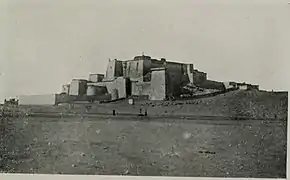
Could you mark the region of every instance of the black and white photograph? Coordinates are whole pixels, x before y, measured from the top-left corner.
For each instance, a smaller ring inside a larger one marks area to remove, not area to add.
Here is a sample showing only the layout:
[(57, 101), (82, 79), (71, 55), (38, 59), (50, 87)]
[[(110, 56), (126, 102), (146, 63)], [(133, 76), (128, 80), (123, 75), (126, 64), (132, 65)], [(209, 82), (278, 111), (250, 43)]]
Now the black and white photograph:
[(282, 0), (93, 0), (11, 0), (0, 2), (3, 15), (0, 19), (1, 30), (0, 57), (0, 174), (88, 175), (103, 176), (170, 177), (255, 178), (276, 178), (285, 179), (287, 172), (288, 80), (290, 52), (290, 2)]

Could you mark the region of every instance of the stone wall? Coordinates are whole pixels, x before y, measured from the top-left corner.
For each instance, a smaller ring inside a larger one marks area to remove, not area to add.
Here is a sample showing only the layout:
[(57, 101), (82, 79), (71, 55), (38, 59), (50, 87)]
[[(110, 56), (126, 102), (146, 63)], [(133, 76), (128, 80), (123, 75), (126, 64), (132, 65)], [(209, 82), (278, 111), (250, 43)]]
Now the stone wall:
[(181, 91), (181, 88), (183, 84), (187, 84), (188, 82), (188, 78), (185, 66), (184, 64), (171, 62), (167, 62), (166, 65), (166, 69), (168, 81), (168, 92), (169, 96), (175, 96), (180, 95)]
[(198, 85), (200, 86), (198, 87), (209, 89), (215, 89), (223, 91), (225, 90), (225, 87), (223, 82), (220, 82), (211, 80), (207, 80), (202, 83)]
[(237, 83), (235, 82), (223, 82), (223, 83), (225, 87), (225, 89), (236, 89), (237, 87)]
[(108, 79), (113, 79), (114, 77), (115, 72), (114, 74), (115, 70), (115, 62), (116, 62), (114, 59), (113, 61), (109, 61), (108, 63), (106, 72), (105, 77), (106, 81), (107, 79), (110, 80)]
[(118, 98), (126, 98), (128, 96), (127, 91), (127, 86), (129, 79), (128, 79), (124, 77), (115, 77), (115, 78), (110, 80), (106, 80), (102, 82), (93, 83), (89, 83), (89, 85), (100, 86), (106, 87), (108, 94), (117, 93)]
[(81, 96), (86, 94), (87, 82), (86, 80), (80, 79), (73, 79), (70, 85), (69, 92), (70, 95), (76, 95)]
[(147, 73), (151, 72), (152, 60), (144, 60), (143, 63), (143, 75), (147, 74)]
[(78, 95), (79, 93), (79, 82), (77, 81), (72, 80), (72, 82), (70, 84), (69, 94), (72, 95)]
[(107, 88), (103, 86), (95, 86), (95, 92), (96, 96), (100, 96), (104, 95), (108, 93)]
[(137, 80), (142, 81), (143, 79), (143, 62), (145, 61), (141, 60), (131, 60), (129, 61), (123, 62), (123, 69), (125, 77), (127, 77), (131, 79), (132, 80)]
[(123, 66), (122, 61), (116, 60), (115, 76), (115, 77), (119, 77), (123, 76), (123, 69), (122, 64)]
[(116, 60), (113, 60), (109, 61), (106, 72), (105, 79), (107, 80), (111, 80), (115, 78), (113, 77), (118, 77), (123, 76), (123, 72), (122, 61), (119, 61), (115, 59)]
[(151, 82), (133, 82), (131, 83), (132, 87), (132, 95), (140, 96), (145, 95), (149, 95), (151, 90)]
[(125, 98), (127, 97), (126, 88), (126, 84), (128, 79), (127, 79), (123, 77), (119, 77), (111, 81), (105, 82), (104, 83), (107, 89), (108, 93), (110, 93), (110, 94), (116, 91), (117, 89), (118, 94), (118, 98)]
[(104, 78), (104, 74), (90, 74), (89, 77), (89, 81), (94, 82), (101, 82)]
[(166, 69), (162, 68), (163, 69), (159, 68), (161, 69), (156, 69), (152, 71), (151, 84), (151, 90), (149, 95), (149, 99), (152, 100), (165, 100), (167, 95), (167, 80)]
[(194, 68), (193, 64), (186, 64), (185, 67), (186, 65), (187, 77), (188, 75), (188, 80), (190, 83), (194, 83), (194, 78), (193, 80), (194, 73), (193, 75)]
[(251, 90), (252, 89), (259, 90), (259, 86), (257, 85), (248, 84), (244, 83), (237, 83), (237, 85), (238, 89), (245, 90)]
[(151, 62), (150, 70), (152, 68), (160, 68), (165, 67), (165, 63), (161, 61), (156, 59), (152, 59)]
[(203, 72), (196, 70), (194, 70), (193, 73), (193, 83), (196, 84), (200, 84), (207, 80), (207, 74)]

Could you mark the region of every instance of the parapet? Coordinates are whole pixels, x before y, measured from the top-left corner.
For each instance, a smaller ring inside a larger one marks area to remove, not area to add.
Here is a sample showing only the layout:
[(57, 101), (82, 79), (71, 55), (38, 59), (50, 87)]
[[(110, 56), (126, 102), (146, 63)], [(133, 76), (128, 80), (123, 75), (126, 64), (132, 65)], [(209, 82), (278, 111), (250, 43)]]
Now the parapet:
[(149, 60), (152, 58), (149, 56), (141, 55), (143, 56), (136, 56), (135, 55), (134, 60)]

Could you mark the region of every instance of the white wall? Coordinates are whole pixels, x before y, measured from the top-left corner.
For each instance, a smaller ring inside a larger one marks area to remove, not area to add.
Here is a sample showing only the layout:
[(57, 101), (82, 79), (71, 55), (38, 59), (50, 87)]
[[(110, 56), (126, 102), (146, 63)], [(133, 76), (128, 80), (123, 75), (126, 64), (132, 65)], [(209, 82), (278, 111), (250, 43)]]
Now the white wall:
[(132, 95), (149, 95), (151, 90), (151, 83), (149, 82), (132, 82)]
[(108, 63), (106, 72), (105, 77), (106, 80), (114, 79), (115, 73), (116, 60), (112, 60), (109, 62)]
[(158, 70), (156, 71), (152, 71), (151, 86), (151, 91), (149, 96), (150, 100), (164, 100), (166, 97), (166, 70)]
[(248, 86), (246, 85), (243, 85), (239, 86), (239, 89), (243, 90), (247, 90), (248, 88)]
[(69, 94), (72, 95), (79, 95), (79, 82), (77, 81), (72, 81), (70, 85)]
[(115, 89), (117, 90), (118, 94), (118, 98), (125, 98), (127, 97), (126, 90), (126, 79), (122, 77), (119, 77), (117, 78), (112, 81), (106, 82), (102, 82), (106, 87), (108, 91), (108, 93), (112, 93), (114, 90)]

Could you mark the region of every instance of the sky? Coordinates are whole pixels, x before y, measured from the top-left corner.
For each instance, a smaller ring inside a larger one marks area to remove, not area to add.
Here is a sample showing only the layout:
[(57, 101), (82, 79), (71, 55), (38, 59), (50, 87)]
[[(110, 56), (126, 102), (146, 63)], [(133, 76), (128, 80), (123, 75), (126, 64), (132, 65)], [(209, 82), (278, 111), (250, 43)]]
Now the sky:
[(105, 73), (106, 68), (109, 58), (130, 59), (137, 55), (145, 54), (155, 58), (165, 58), (169, 61), (177, 61), (194, 64), (195, 68), (208, 74), (208, 78), (213, 80), (246, 82), (260, 85), (261, 89), (270, 90), (288, 90), (289, 84), (285, 79), (289, 78), (290, 40), (290, 3), (286, 0), (186, 0), (179, 1), (175, 0), (81, 0), (6, 0), (0, 2), (0, 39), (0, 100), (6, 97), (28, 94), (45, 94), (60, 93), (62, 84), (69, 83), (72, 78), (88, 78), (88, 73)]

